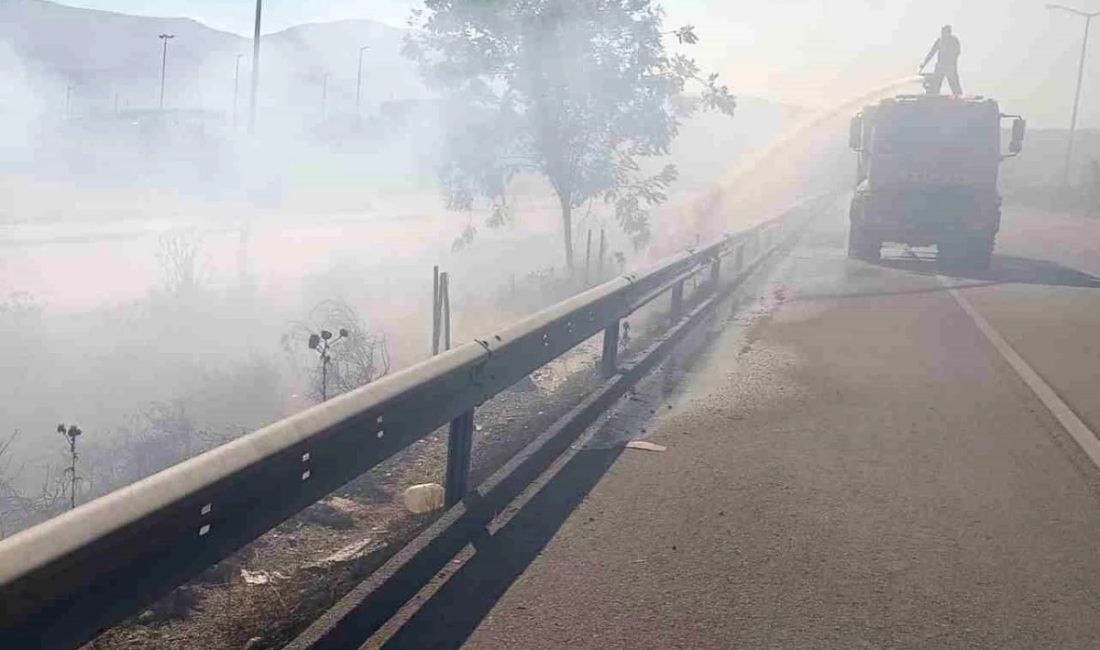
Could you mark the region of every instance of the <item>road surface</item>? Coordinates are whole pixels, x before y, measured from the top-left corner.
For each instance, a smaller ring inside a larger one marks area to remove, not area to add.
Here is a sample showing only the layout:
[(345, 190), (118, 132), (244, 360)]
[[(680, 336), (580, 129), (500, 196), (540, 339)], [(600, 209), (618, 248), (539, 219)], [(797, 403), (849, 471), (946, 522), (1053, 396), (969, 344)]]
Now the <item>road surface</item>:
[(389, 639), (388, 648), (548, 649), (553, 648), (1100, 648), (1100, 472), (1059, 420), (1005, 356), (1014, 352), (1085, 428), (1100, 431), (1100, 331), (1100, 270), (1087, 242), (1072, 232), (1095, 224), (1036, 222), (1031, 215), (1010, 213), (995, 267), (974, 277), (941, 277), (927, 253), (891, 248), (880, 265), (847, 260), (843, 218), (820, 218), (758, 286), (757, 318), (738, 318), (711, 342), (668, 402), (636, 434), (669, 448), (663, 453), (591, 446), (576, 453), (519, 515), (477, 545), (477, 552)]

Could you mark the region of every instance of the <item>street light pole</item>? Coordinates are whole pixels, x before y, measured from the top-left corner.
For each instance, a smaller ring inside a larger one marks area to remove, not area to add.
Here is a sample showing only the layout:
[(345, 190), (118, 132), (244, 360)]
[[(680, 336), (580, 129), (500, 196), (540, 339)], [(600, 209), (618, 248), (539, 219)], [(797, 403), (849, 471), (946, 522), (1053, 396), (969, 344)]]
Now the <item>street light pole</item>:
[(365, 50), (369, 49), (370, 47), (365, 45), (359, 48), (356, 97), (356, 115), (357, 123), (360, 119), (361, 113), (361, 94), (362, 78), (363, 56)]
[(1085, 27), (1081, 53), (1074, 101), (1063, 178), (1063, 187), (1069, 187), (1073, 157), (1080, 98), (1082, 88), (1090, 28), (1092, 18), (1100, 16), (1100, 12), (1085, 12), (1058, 4), (1047, 4), (1048, 9), (1065, 11), (1076, 15), (1085, 18)]
[(260, 44), (261, 40), (262, 8), (262, 0), (257, 0), (256, 5), (254, 35), (253, 62), (251, 92), (250, 115), (250, 123), (249, 127), (250, 133), (254, 133), (255, 129), (257, 108), (257, 99), (259, 83)]
[(322, 107), (321, 116), (323, 122), (327, 117), (327, 103), (328, 87), (329, 73), (325, 73), (323, 77), (322, 90)]
[(242, 54), (236, 54), (234, 82), (233, 107), (233, 129), (236, 133), (238, 125), (238, 98), (239, 94), (240, 62), (244, 55)]
[(162, 112), (164, 109), (165, 85), (167, 51), (168, 41), (176, 37), (174, 35), (165, 33), (158, 36), (163, 42), (162, 64), (159, 107)]

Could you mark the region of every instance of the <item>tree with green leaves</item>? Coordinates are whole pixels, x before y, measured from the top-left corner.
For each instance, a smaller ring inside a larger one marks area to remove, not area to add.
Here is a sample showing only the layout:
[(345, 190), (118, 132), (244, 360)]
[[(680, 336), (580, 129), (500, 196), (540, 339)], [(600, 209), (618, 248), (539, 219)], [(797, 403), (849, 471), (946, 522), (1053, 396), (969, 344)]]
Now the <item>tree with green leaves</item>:
[[(649, 210), (667, 199), (667, 190), (677, 177), (676, 167), (668, 164), (655, 174), (643, 171), (642, 159), (668, 154), (682, 121), (699, 109), (715, 109), (732, 116), (736, 100), (715, 74), (704, 76), (693, 59), (666, 51), (666, 40), (674, 40), (678, 47), (697, 43), (694, 27), (663, 31), (664, 13), (657, 0), (426, 0), (424, 9), (414, 12), (404, 52), (418, 63), (425, 78), (445, 99), (448, 138), (441, 173), (450, 209), (471, 211), (479, 200), (490, 205), (489, 227), (501, 225), (508, 219), (508, 187), (520, 175), (544, 176), (558, 198), (567, 265), (572, 269), (574, 210), (597, 202), (610, 206), (620, 227), (641, 247), (650, 233)], [(460, 240), (468, 242), (475, 232), (471, 224)]]

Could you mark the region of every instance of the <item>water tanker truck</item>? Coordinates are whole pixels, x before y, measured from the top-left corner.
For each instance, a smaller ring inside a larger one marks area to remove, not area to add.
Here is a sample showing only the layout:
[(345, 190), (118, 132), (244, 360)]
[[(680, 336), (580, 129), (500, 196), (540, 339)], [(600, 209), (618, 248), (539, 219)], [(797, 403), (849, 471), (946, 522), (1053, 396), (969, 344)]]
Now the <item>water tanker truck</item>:
[[(1003, 160), (1021, 153), (1027, 123), (1018, 116), (1002, 114), (996, 101), (979, 97), (956, 97), (929, 93), (922, 95), (900, 95), (864, 108), (851, 122), (850, 145), (859, 154), (857, 184), (850, 210), (849, 257), (874, 261), (880, 258), (882, 246), (886, 241), (913, 246), (936, 246), (938, 263), (948, 267), (982, 269), (989, 266), (1001, 220), (1001, 197), (998, 190), (999, 166)], [(1007, 154), (1002, 152), (1002, 122), (1013, 119)]]

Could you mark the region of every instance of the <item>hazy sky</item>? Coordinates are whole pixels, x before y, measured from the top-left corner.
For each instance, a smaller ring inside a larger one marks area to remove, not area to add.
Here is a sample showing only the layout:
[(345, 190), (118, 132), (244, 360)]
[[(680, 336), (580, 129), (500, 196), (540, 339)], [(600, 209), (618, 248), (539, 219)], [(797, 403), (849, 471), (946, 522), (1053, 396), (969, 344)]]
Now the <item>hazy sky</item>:
[[(694, 51), (705, 67), (720, 71), (735, 91), (798, 104), (823, 105), (914, 72), (944, 23), (952, 23), (963, 44), (962, 76), (967, 92), (997, 96), (1006, 111), (1025, 113), (1036, 126), (1061, 126), (1068, 122), (1084, 23), (1073, 15), (1048, 11), (1041, 0), (665, 0), (669, 24), (695, 23), (703, 42)], [(265, 31), (275, 31), (303, 22), (367, 17), (402, 27), (410, 9), (420, 3), (411, 0), (265, 0)], [(68, 4), (140, 14), (189, 16), (218, 28), (245, 34), (251, 31), (253, 0), (68, 0)], [(1082, 105), (1082, 126), (1100, 128), (1100, 41), (1091, 48)], [(1100, 0), (1063, 0), (1074, 7), (1100, 11)]]

